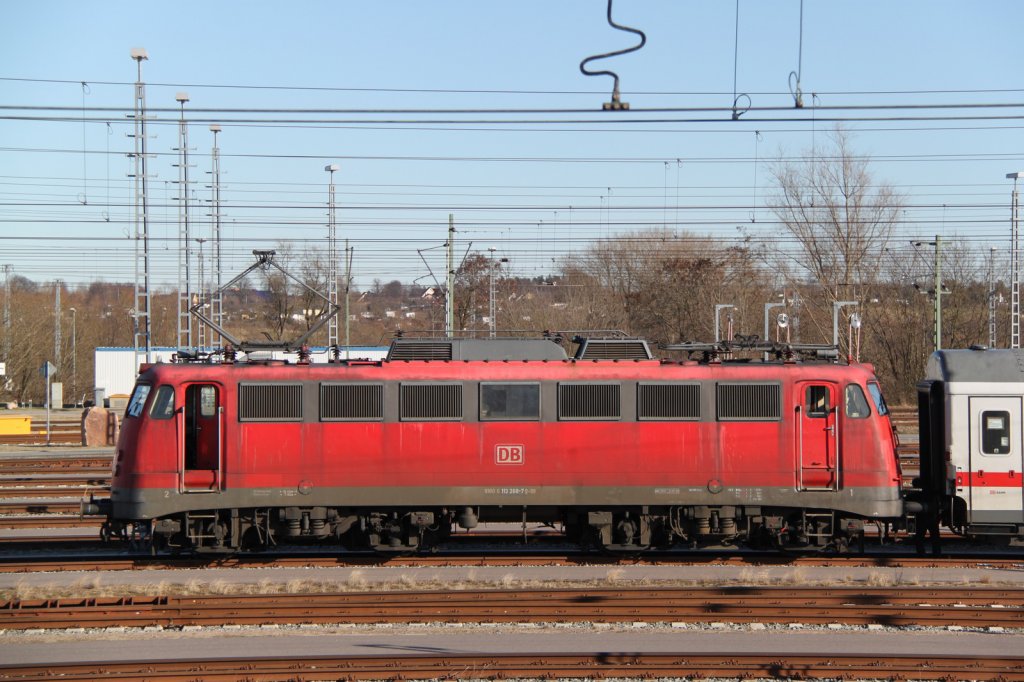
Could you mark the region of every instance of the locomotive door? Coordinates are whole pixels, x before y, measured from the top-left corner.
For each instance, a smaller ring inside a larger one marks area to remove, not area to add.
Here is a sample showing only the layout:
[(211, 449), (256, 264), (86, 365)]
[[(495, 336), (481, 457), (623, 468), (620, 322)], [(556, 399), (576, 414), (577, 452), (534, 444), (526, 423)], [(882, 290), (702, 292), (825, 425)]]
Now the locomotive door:
[(1019, 523), (1024, 521), (1024, 487), (1022, 473), (1024, 466), (1024, 450), (1022, 446), (1021, 417), (1022, 401), (1020, 396), (987, 397), (971, 396), (969, 400), (969, 430), (970, 452), (968, 485), (971, 523)]
[(837, 391), (835, 384), (810, 382), (797, 383), (796, 416), (797, 477), (799, 490), (837, 490), (839, 482), (838, 424)]
[(186, 387), (181, 430), (182, 436), (181, 440), (182, 448), (180, 464), (181, 488), (182, 492), (214, 492), (222, 487), (222, 428), (223, 416), (222, 393), (216, 384), (193, 384)]

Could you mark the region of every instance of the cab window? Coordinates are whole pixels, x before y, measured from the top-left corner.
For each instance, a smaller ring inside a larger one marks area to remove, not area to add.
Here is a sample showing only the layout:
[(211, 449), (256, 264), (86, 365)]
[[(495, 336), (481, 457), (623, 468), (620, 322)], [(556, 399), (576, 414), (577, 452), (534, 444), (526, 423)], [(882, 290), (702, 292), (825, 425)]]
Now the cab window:
[(163, 385), (158, 388), (150, 408), (150, 417), (154, 419), (169, 419), (174, 416), (175, 402), (174, 388), (171, 386)]
[(146, 384), (137, 384), (127, 407), (126, 417), (139, 417), (142, 413), (146, 401), (151, 390), (151, 386)]
[(199, 387), (200, 393), (200, 415), (204, 417), (213, 417), (217, 412), (217, 404), (216, 387), (212, 385), (203, 385)]
[(879, 415), (887, 415), (889, 411), (883, 396), (879, 385), (873, 381), (868, 384), (868, 389), (874, 403), (876, 409)]
[(807, 386), (806, 393), (806, 413), (808, 417), (827, 417), (830, 410), (829, 399), (829, 390), (828, 386), (818, 385)]
[(857, 419), (867, 418), (870, 414), (870, 408), (866, 397), (860, 386), (856, 384), (851, 384), (846, 387), (845, 396), (845, 413), (847, 417)]

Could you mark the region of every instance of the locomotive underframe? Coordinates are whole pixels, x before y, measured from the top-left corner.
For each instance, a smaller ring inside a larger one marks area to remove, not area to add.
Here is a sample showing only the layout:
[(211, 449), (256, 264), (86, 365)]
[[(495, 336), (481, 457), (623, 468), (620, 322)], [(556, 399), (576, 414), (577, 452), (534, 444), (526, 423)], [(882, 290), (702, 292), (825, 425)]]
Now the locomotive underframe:
[[(412, 551), (442, 544), (458, 528), (471, 529), (482, 523), (560, 525), (568, 541), (581, 546), (626, 551), (686, 545), (692, 547), (744, 544), (764, 548), (807, 547), (842, 547), (861, 540), (865, 522), (894, 521), (897, 515), (889, 517), (835, 510), (834, 498), (829, 506), (798, 508), (786, 505), (712, 504), (628, 505), (561, 505), (363, 506), (308, 505), (202, 508), (179, 510), (108, 528), (104, 533), (141, 541), (157, 549), (196, 551), (235, 551), (260, 549), (288, 543), (340, 543), (350, 549), (372, 549), (380, 551)], [(197, 502), (205, 498), (189, 497)]]

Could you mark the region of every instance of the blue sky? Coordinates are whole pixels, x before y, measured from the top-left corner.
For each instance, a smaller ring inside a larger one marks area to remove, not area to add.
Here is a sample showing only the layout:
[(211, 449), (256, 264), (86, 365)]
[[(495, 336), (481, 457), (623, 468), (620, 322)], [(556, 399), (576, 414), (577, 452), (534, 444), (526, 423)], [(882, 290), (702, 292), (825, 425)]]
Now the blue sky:
[[(1015, 32), (1024, 24), (1024, 4), (1016, 2), (906, 2), (805, 0), (801, 71), (804, 111), (752, 112), (732, 121), (734, 54), (738, 89), (757, 107), (792, 107), (787, 76), (798, 68), (800, 1), (739, 1), (739, 47), (735, 44), (736, 3), (615, 0), (614, 19), (647, 32), (647, 45), (638, 52), (593, 65), (617, 71), (632, 114), (601, 113), (612, 79), (584, 77), (577, 66), (583, 57), (630, 46), (636, 39), (607, 26), (602, 0), (491, 2), (121, 3), (38, 2), (7, 5), (0, 54), (0, 102), (10, 107), (0, 121), (0, 261), (33, 280), (132, 279), (129, 134), (135, 69), (128, 50), (144, 46), (147, 105), (154, 109), (149, 186), (155, 279), (169, 284), (177, 278), (176, 92), (187, 90), (196, 237), (208, 233), (211, 121), (220, 121), (226, 275), (249, 266), (251, 250), (288, 242), (296, 251), (321, 246), (326, 231), (327, 163), (336, 162), (339, 235), (355, 244), (355, 283), (365, 288), (375, 279), (412, 281), (428, 274), (416, 250), (442, 245), (450, 212), (459, 228), (459, 250), (497, 248), (516, 275), (543, 276), (567, 253), (600, 236), (672, 224), (728, 242), (744, 231), (768, 239), (779, 231), (764, 206), (771, 162), (820, 144), (831, 125), (820, 118), (951, 117), (959, 120), (846, 122), (857, 150), (873, 157), (873, 174), (903, 193), (907, 206), (899, 243), (940, 233), (967, 238), (977, 248), (1007, 247), (1010, 186), (1005, 173), (1024, 169), (1019, 106), (969, 109), (878, 109), (878, 105), (1015, 104), (1024, 102)], [(339, 113), (349, 110), (486, 110), (475, 114)], [(716, 108), (703, 113), (650, 113), (637, 110), (660, 108)], [(577, 113), (504, 113), (508, 109), (585, 110)], [(705, 119), (699, 122), (621, 123), (651, 118)], [(441, 248), (428, 255), (435, 272), (443, 270)], [(481, 124), (429, 122), (434, 119), (501, 121)], [(24, 115), (59, 118), (55, 121), (11, 120)], [(272, 119), (278, 123), (254, 125), (238, 119)], [(871, 107), (862, 111), (827, 109), (850, 105)], [(533, 124), (538, 119), (574, 122)]]

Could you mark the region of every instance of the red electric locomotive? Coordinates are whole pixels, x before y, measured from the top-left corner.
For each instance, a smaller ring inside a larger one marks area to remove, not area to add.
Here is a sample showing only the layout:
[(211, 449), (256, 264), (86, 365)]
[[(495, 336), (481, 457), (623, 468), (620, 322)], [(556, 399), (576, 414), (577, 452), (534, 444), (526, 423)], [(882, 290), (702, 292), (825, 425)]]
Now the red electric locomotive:
[(645, 342), (633, 339), (581, 339), (573, 359), (551, 339), (396, 339), (384, 362), (285, 363), (281, 361), (155, 364), (144, 368), (129, 403), (116, 452), (110, 500), (87, 505), (90, 512), (108, 515), (107, 527), (164, 546), (225, 551), (268, 546), (292, 540), (340, 540), (345, 546), (408, 550), (441, 541), (457, 526), (470, 529), (480, 522), (544, 522), (561, 525), (570, 539), (623, 551), (683, 542), (699, 545), (741, 541), (770, 545), (831, 546), (859, 536), (866, 520), (893, 521), (904, 517), (904, 503), (893, 429), (871, 366), (802, 359), (792, 346), (771, 346), (773, 361), (723, 361), (730, 344), (684, 348), (701, 356), (701, 360), (653, 360)]

